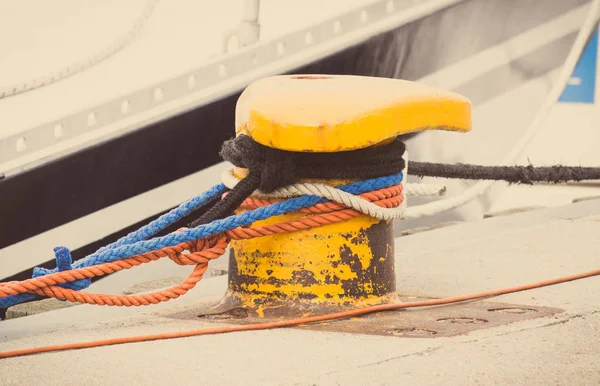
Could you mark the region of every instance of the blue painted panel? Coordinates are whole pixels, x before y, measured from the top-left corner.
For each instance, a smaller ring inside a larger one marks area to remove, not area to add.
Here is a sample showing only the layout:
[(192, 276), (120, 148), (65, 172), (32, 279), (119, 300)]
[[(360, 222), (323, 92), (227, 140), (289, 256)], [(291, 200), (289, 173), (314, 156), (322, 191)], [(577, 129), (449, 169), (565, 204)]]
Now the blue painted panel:
[(558, 102), (581, 103), (593, 104), (595, 100), (596, 77), (598, 52), (598, 29), (590, 40), (581, 56), (577, 65), (573, 72), (570, 82), (565, 88)]

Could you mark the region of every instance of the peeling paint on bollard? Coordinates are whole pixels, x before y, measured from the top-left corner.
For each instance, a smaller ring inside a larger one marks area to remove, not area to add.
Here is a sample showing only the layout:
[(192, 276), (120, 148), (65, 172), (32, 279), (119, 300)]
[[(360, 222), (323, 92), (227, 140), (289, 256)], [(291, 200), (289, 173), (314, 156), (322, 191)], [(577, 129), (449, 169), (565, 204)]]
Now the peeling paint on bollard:
[[(259, 316), (289, 315), (321, 305), (328, 309), (335, 308), (341, 309), (354, 306), (358, 301), (363, 305), (388, 302), (396, 290), (395, 279), (393, 233), (391, 223), (371, 219), (363, 216), (344, 223), (326, 226), (313, 230), (300, 231), (289, 234), (270, 236), (258, 239), (233, 242), (229, 270), (229, 290), (227, 295), (231, 301), (253, 308)], [(271, 223), (289, 220), (292, 215), (267, 220)], [(268, 225), (263, 221), (255, 225)]]

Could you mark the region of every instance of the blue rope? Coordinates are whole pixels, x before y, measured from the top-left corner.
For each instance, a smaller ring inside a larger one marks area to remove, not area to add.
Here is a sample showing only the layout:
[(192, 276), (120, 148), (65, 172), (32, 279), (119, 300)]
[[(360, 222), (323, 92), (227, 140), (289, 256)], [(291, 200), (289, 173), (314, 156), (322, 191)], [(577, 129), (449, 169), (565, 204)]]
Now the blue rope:
[[(57, 270), (60, 271), (66, 271), (72, 269), (72, 260), (71, 251), (66, 247), (61, 246), (54, 248)], [(88, 287), (91, 283), (91, 279), (82, 279), (77, 281), (60, 284), (59, 286), (75, 290), (80, 290)], [(38, 277), (46, 275), (55, 271), (44, 268), (40, 267), (35, 267), (33, 271), (33, 278)]]
[[(54, 249), (57, 268), (51, 270), (41, 267), (34, 267), (32, 278), (43, 276), (58, 271), (65, 271), (73, 269), (71, 253), (69, 249), (65, 247), (56, 247)], [(27, 293), (14, 295), (0, 300), (0, 307), (4, 308), (30, 300), (35, 298), (35, 295)], [(91, 283), (91, 279), (84, 279), (62, 284), (58, 286), (75, 290), (81, 290), (87, 288)]]
[[(201, 207), (216, 197), (225, 192), (227, 188), (224, 184), (218, 184), (207, 191), (181, 204), (152, 222), (112, 243), (99, 249), (95, 254), (99, 254), (108, 250), (141, 241), (157, 233)], [(37, 277), (73, 268), (79, 268), (92, 265), (82, 265), (79, 260), (73, 267), (70, 251), (66, 248), (62, 247), (54, 248), (57, 268), (51, 270), (39, 267), (34, 268), (32, 277)], [(22, 294), (14, 295), (0, 300), (0, 308), (5, 308), (36, 298), (33, 294), (24, 293)], [(62, 287), (78, 290), (84, 289), (91, 285), (91, 279), (86, 279), (70, 283), (61, 284)], [(65, 248), (61, 251), (59, 248)]]
[[(115, 261), (151, 251), (207, 237), (272, 217), (292, 212), (327, 201), (327, 199), (308, 195), (289, 199), (283, 202), (278, 203), (248, 211), (193, 228), (148, 240), (146, 238), (171, 224), (224, 191), (224, 186), (220, 184), (194, 199), (190, 200), (157, 219), (149, 224), (88, 256), (71, 265), (75, 269)], [(377, 190), (400, 184), (403, 180), (403, 174), (399, 174), (352, 183), (337, 187), (345, 192), (357, 195), (365, 192)], [(0, 299), (0, 307), (8, 307), (36, 297), (31, 294), (20, 294)], [(58, 269), (43, 271), (47, 274), (56, 273)]]
[(195, 210), (201, 207), (214, 198), (223, 194), (227, 189), (224, 184), (218, 184), (207, 191), (181, 204), (167, 213), (139, 229), (128, 234), (115, 242), (112, 243), (99, 249), (96, 253), (112, 248), (130, 244), (146, 239), (162, 230), (181, 219), (190, 214)]

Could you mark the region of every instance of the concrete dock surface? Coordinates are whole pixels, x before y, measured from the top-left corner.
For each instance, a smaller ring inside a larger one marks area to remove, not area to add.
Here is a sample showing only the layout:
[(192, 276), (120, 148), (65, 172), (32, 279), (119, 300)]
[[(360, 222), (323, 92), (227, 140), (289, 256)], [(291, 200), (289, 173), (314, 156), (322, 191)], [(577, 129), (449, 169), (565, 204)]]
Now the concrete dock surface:
[[(187, 384), (228, 385), (484, 385), (600, 385), (600, 276), (581, 280), (470, 303), (467, 307), (488, 304), (477, 312), (491, 312), (490, 303), (508, 304), (524, 310), (551, 310), (547, 315), (519, 316), (522, 320), (497, 324), (474, 318), (469, 332), (449, 336), (437, 335), (428, 327), (421, 330), (432, 334), (414, 337), (389, 334), (396, 320), (400, 325), (410, 319), (417, 332), (423, 326), (435, 325), (431, 318), (433, 309), (415, 309), (386, 313), (388, 331), (377, 335), (292, 328), (216, 335), (128, 344), (37, 355), (0, 360), (0, 385), (65, 385)], [(397, 289), (402, 296), (420, 298), (442, 298), (520, 285), (597, 269), (600, 265), (600, 200), (590, 200), (568, 205), (484, 219), (400, 237), (396, 243)], [(221, 326), (221, 322), (172, 317), (178, 312), (196, 310), (203, 304), (217, 301), (227, 288), (227, 276), (206, 278), (192, 291), (182, 298), (155, 306), (129, 309), (88, 306), (76, 306), (0, 322), (0, 351), (47, 345)], [(451, 313), (462, 305), (435, 307), (435, 314)], [(127, 274), (134, 280), (135, 269)]]

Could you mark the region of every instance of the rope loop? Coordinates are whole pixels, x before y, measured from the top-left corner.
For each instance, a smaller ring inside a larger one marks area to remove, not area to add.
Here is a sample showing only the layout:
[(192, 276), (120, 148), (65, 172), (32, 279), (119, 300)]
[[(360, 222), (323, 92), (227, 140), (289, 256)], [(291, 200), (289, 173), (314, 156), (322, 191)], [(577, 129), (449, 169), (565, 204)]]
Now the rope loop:
[[(184, 294), (195, 286), (202, 278), (207, 268), (209, 261), (217, 258), (225, 253), (229, 240), (223, 233), (206, 238), (183, 243), (170, 247), (166, 247), (156, 251), (151, 251), (120, 260), (82, 268), (64, 270), (53, 272), (38, 270), (38, 276), (21, 282), (0, 283), (0, 299), (24, 293), (34, 293), (38, 295), (56, 298), (60, 300), (88, 304), (115, 306), (140, 306), (153, 304), (174, 299)], [(93, 277), (105, 275), (132, 268), (142, 264), (158, 260), (167, 256), (178, 265), (195, 265), (194, 269), (190, 275), (181, 283), (168, 289), (140, 295), (115, 295), (83, 293), (80, 288), (72, 288), (68, 285), (84, 280), (89, 280)], [(61, 256), (58, 265), (64, 269), (67, 265), (66, 256), (70, 257), (67, 248), (59, 247), (56, 254)]]

